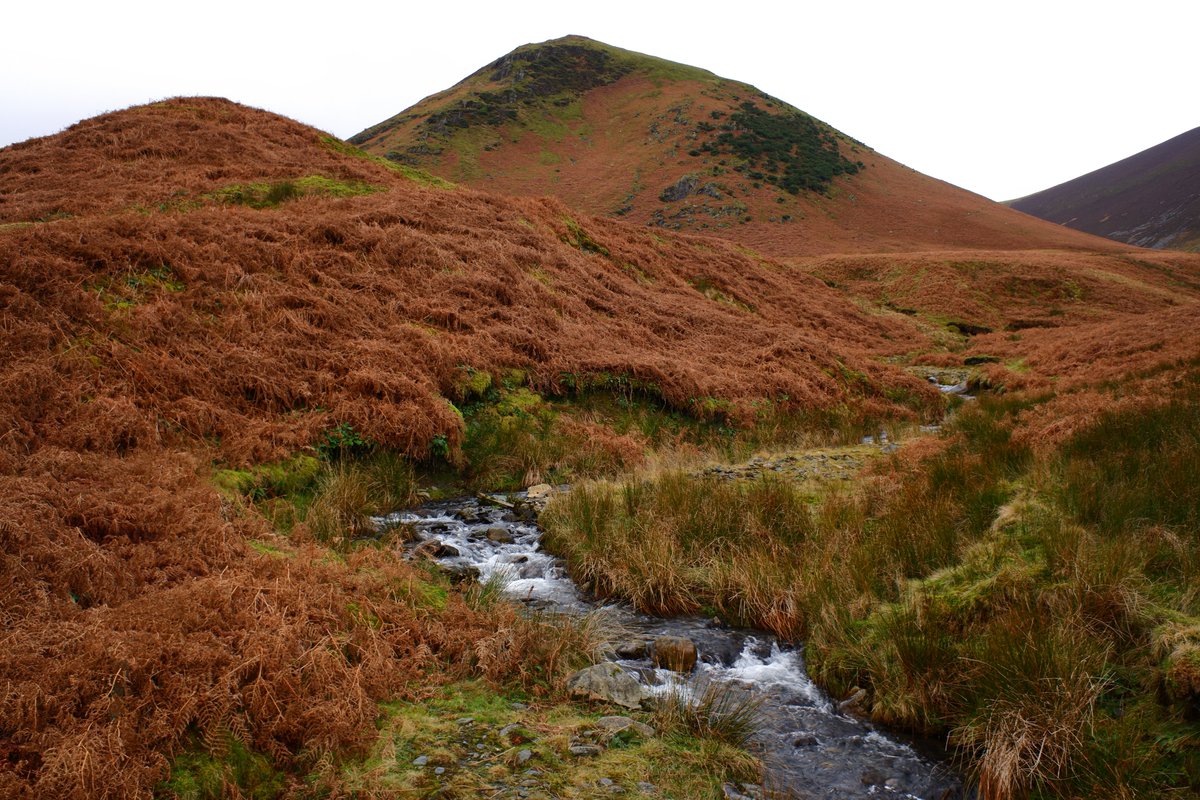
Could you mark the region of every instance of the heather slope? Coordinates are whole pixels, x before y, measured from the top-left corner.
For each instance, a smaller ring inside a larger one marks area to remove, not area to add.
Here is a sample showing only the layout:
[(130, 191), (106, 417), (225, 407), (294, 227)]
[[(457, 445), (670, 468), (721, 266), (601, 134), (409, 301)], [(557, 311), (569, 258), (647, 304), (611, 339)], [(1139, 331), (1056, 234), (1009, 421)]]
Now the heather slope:
[(1010, 202), (1011, 207), (1031, 215), (1074, 229), (1143, 247), (1200, 251), (1200, 127), (1132, 156), (1059, 185)]
[(578, 210), (676, 230), (711, 233), (777, 256), (842, 252), (921, 250), (969, 247), (1024, 249), (1032, 247), (1112, 249), (1116, 247), (1029, 219), (988, 200), (908, 169), (797, 109), (750, 86), (695, 68), (627, 51), (576, 35), (514, 50), (461, 82), (351, 138), (369, 152), (474, 186), (513, 194), (557, 196)]

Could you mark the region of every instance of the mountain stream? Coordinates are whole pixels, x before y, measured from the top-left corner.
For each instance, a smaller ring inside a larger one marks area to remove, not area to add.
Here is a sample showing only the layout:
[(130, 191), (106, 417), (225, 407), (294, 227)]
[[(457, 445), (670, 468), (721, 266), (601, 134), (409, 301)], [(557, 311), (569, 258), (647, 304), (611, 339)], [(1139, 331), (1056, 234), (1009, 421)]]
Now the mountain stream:
[[(689, 677), (655, 668), (646, 657), (616, 661), (656, 693), (669, 691), (692, 692), (712, 681), (731, 683), (762, 698), (759, 728), (754, 738), (765, 764), (764, 786), (807, 798), (916, 798), (938, 800), (964, 797), (961, 780), (940, 758), (918, 750), (919, 746), (842, 710), (806, 674), (802, 647), (787, 646), (766, 633), (725, 627), (702, 617), (658, 618), (636, 612), (624, 604), (605, 604), (582, 593), (566, 573), (564, 562), (541, 549), (541, 529), (506, 508), (471, 497), (431, 504), (377, 520), (382, 523), (411, 525), (418, 533), (414, 545), (434, 554), (446, 569), (471, 572), (484, 582), (496, 576), (506, 581), (506, 594), (536, 609), (565, 613), (584, 613), (601, 607), (636, 638), (649, 640), (662, 635), (685, 637), (696, 643), (700, 659)], [(727, 798), (756, 797), (754, 787), (726, 787)], [(524, 499), (523, 493), (513, 493), (508, 500)]]

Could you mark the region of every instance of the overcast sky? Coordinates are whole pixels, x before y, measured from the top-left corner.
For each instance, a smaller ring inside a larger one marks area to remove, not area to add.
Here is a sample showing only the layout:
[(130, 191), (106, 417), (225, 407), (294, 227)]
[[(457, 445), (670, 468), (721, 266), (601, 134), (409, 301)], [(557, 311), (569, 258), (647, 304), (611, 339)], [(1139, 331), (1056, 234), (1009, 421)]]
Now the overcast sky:
[(998, 200), (1017, 198), (1105, 165), (1200, 125), (1196, 31), (1200, 29), (1200, 4), (1196, 0), (943, 2), (896, 0), (686, 3), (612, 0), (596, 3), (450, 2), (322, 3), (209, 0), (199, 3), (61, 0), (8, 4), (0, 58), (0, 146), (56, 132), (76, 121), (109, 110), (178, 95), (217, 95), (287, 115), (345, 138), (440, 90), (521, 44), (575, 34), (693, 65), (755, 85), (920, 171)]

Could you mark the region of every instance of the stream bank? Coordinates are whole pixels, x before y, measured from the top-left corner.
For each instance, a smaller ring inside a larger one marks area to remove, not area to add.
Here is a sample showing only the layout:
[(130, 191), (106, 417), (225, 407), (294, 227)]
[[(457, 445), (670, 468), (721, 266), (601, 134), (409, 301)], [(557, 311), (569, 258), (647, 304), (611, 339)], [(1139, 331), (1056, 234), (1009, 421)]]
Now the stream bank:
[[(753, 738), (765, 765), (764, 786), (804, 797), (857, 798), (897, 797), (947, 800), (964, 796), (961, 779), (937, 755), (926, 752), (914, 742), (887, 732), (841, 708), (809, 679), (805, 671), (803, 648), (789, 646), (767, 633), (727, 627), (704, 617), (659, 618), (637, 612), (623, 604), (604, 604), (580, 591), (567, 574), (564, 562), (541, 549), (542, 532), (528, 509), (526, 493), (515, 493), (496, 500), (468, 498), (432, 503), (378, 520), (381, 524), (409, 524), (418, 535), (410, 547), (436, 559), (445, 569), (485, 581), (503, 580), (506, 594), (533, 609), (578, 615), (602, 608), (614, 624), (629, 632), (629, 638), (613, 654), (613, 662), (642, 685), (649, 696), (671, 692), (698, 693), (711, 683), (727, 685), (733, 691), (750, 693), (760, 702), (759, 727)], [(640, 646), (662, 637), (676, 637), (694, 642), (699, 660), (687, 676), (655, 666), (652, 647)], [(761, 792), (756, 786), (728, 786), (727, 797), (755, 797)]]

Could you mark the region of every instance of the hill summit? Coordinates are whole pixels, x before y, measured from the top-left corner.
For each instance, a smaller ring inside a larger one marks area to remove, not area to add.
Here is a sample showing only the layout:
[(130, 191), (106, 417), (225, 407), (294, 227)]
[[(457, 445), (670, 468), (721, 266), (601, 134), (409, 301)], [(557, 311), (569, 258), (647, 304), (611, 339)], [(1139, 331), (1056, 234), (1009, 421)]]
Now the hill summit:
[(978, 196), (910, 170), (808, 114), (745, 83), (724, 78), (705, 70), (625, 50), (578, 35), (519, 47), (451, 87), (352, 137), (350, 141), (375, 154), (465, 184), (511, 194), (556, 195), (579, 210), (669, 229), (716, 234), (779, 256), (870, 250), (917, 250), (952, 247), (1095, 247), (1095, 242), (1036, 222)]

